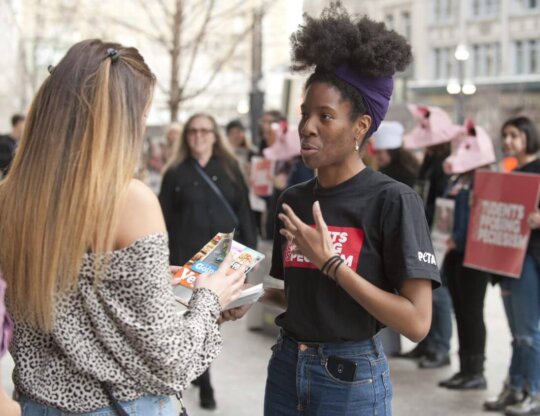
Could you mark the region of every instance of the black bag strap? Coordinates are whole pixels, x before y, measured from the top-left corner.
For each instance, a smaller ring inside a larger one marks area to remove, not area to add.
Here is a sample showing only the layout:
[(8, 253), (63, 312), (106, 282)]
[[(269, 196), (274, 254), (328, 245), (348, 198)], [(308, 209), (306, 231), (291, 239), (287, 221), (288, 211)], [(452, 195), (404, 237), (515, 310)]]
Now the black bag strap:
[(196, 171), (216, 195), (222, 203), (226, 209), (228, 213), (234, 221), (235, 225), (235, 229), (239, 224), (239, 220), (237, 216), (229, 203), (226, 199), (221, 191), (213, 181), (202, 168), (199, 163), (195, 159), (190, 159)]
[(112, 391), (110, 387), (107, 383), (102, 382), (101, 384), (103, 389), (105, 392), (109, 400), (111, 406), (115, 412), (118, 416), (129, 416), (129, 415), (122, 407), (112, 393)]

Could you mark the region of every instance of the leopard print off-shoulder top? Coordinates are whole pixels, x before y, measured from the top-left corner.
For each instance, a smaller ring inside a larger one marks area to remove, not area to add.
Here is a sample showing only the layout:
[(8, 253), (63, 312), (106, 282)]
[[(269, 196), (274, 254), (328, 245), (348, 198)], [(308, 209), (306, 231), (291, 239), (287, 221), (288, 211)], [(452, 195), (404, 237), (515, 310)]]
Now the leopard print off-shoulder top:
[(183, 316), (176, 306), (170, 282), (168, 242), (165, 233), (145, 236), (126, 248), (113, 251), (104, 278), (95, 284), (95, 254), (85, 254), (77, 289), (57, 298), (55, 323), (52, 332), (45, 333), (15, 320), (14, 338), (10, 349), (15, 361), (14, 380), (17, 391), (38, 402), (69, 412), (87, 412), (110, 405), (101, 383), (109, 383), (115, 397), (121, 401), (133, 400), (146, 395), (171, 395), (185, 388), (190, 382), (204, 371), (221, 350), (222, 340), (216, 323), (220, 310), (217, 294), (207, 289), (195, 289), (187, 312)]

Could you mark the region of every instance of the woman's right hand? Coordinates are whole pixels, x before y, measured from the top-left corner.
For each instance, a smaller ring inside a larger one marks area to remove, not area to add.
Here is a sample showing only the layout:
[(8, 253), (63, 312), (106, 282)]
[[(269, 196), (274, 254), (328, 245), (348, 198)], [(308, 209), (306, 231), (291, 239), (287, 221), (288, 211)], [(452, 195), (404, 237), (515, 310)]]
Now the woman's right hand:
[(217, 271), (211, 274), (203, 275), (196, 279), (195, 284), (195, 288), (206, 288), (215, 292), (219, 298), (219, 301), (222, 309), (240, 296), (246, 276), (245, 273), (245, 267), (243, 267), (239, 270), (233, 272), (230, 268), (232, 257), (230, 253), (224, 260)]

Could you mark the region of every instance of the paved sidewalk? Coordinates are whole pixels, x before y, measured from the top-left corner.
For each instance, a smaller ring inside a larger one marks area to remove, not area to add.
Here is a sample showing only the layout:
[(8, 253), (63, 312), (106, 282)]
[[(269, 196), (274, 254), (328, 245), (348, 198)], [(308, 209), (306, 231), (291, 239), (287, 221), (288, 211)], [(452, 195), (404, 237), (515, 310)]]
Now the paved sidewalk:
[[(436, 370), (418, 370), (414, 362), (402, 359), (390, 359), (394, 389), (393, 414), (399, 416), (428, 415), (432, 416), (463, 415), (488, 415), (480, 409), (485, 396), (498, 393), (506, 374), (510, 355), (510, 338), (505, 319), (498, 287), (489, 287), (487, 296), (485, 313), (488, 330), (487, 366), (488, 390), (461, 392), (443, 389), (436, 386), (438, 381), (451, 375), (458, 368), (456, 339), (453, 340), (452, 366)], [(274, 338), (265, 334), (247, 330), (245, 320), (223, 324), (222, 328), (225, 344), (222, 353), (212, 366), (212, 379), (216, 390), (217, 410), (209, 412), (198, 408), (198, 390), (193, 387), (184, 393), (190, 416), (220, 415), (233, 416), (253, 416), (262, 415), (266, 368)], [(2, 371), (3, 385), (10, 389), (9, 375), (11, 364), (9, 358), (2, 361)], [(413, 344), (404, 340), (404, 349), (408, 350)]]

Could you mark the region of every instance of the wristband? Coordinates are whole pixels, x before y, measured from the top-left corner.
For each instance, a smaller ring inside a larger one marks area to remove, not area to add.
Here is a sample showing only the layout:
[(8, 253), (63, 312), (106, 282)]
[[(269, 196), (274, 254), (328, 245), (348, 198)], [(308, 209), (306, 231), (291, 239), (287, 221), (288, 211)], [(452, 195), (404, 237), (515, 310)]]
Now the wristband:
[(335, 255), (328, 259), (320, 269), (320, 270), (323, 274), (327, 274), (327, 271), (330, 266), (336, 261), (338, 260), (339, 256)]
[(338, 286), (339, 284), (338, 277), (337, 273), (338, 274), (339, 267), (344, 263), (344, 260), (340, 258), (341, 261), (337, 263), (334, 269), (334, 281), (335, 281)]
[(339, 255), (335, 255), (328, 259), (325, 263), (321, 268), (321, 272), (329, 277), (331, 277), (330, 273), (329, 273), (333, 266), (334, 266), (338, 263), (340, 263), (343, 261)]

